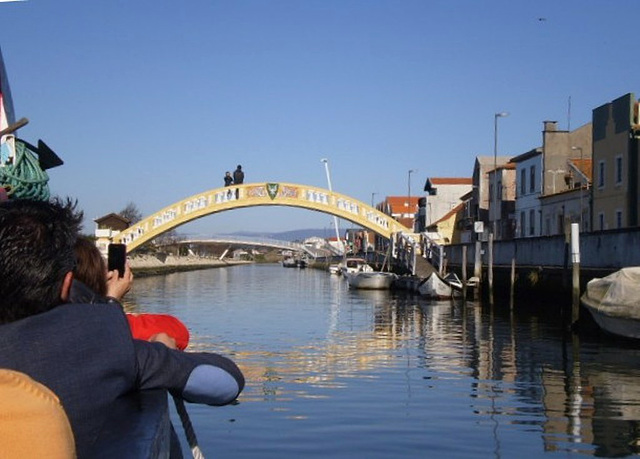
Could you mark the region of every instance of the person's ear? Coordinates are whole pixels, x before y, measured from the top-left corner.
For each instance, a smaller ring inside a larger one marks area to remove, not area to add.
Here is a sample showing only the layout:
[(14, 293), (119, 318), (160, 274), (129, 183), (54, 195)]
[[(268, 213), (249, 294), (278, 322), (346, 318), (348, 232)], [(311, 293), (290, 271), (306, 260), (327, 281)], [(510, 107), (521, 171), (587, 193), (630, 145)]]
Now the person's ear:
[(70, 271), (64, 277), (61, 289), (60, 296), (63, 302), (67, 302), (69, 298), (70, 294), (71, 287), (73, 279), (73, 273), (74, 272)]

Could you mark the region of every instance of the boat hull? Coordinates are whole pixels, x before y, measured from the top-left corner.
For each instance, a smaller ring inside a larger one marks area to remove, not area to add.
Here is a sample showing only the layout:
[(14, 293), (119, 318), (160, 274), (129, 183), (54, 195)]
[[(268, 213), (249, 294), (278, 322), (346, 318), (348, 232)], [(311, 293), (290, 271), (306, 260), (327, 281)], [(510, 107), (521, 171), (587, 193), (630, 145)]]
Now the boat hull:
[(585, 293), (581, 296), (581, 303), (590, 313), (600, 328), (609, 333), (627, 338), (640, 339), (640, 267), (628, 267), (615, 272), (603, 278), (595, 278), (588, 282)]
[(393, 282), (397, 277), (394, 273), (380, 272), (361, 272), (357, 273), (350, 273), (346, 274), (350, 288), (378, 290), (390, 289)]
[(606, 314), (596, 309), (591, 307), (583, 301), (582, 303), (590, 313), (599, 327), (608, 333), (615, 335), (633, 339), (640, 339), (640, 320), (626, 318), (614, 317)]
[(451, 287), (435, 273), (432, 273), (418, 288), (418, 292), (423, 296), (434, 299), (447, 299), (452, 297), (453, 291)]
[(297, 267), (297, 264), (295, 260), (293, 259), (286, 259), (282, 261), (282, 266), (286, 268), (293, 268)]

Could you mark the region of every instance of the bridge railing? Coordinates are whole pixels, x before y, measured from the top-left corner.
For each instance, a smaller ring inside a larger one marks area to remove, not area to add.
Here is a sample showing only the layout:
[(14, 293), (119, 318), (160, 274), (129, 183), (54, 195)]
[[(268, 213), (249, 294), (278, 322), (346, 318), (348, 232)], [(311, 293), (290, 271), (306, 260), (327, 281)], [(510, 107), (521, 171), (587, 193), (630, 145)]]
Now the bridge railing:
[(442, 275), (444, 270), (444, 246), (439, 244), (431, 237), (430, 233), (422, 232), (424, 233), (420, 233), (420, 239), (421, 255), (435, 267), (440, 275)]
[(420, 252), (420, 248), (417, 235), (412, 233), (397, 232), (391, 235), (391, 252), (394, 259), (413, 275), (415, 275), (416, 267), (416, 258)]

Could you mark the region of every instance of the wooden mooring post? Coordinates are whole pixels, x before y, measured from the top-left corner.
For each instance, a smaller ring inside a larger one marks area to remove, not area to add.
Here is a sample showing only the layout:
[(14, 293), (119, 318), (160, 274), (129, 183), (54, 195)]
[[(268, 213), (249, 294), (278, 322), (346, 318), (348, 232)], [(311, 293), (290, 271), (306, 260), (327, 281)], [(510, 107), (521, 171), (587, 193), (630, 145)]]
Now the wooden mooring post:
[(571, 250), (572, 272), (572, 326), (579, 320), (580, 292), (580, 256), (579, 233), (580, 231), (578, 223), (571, 223)]
[(488, 277), (489, 299), (490, 303), (492, 306), (494, 302), (493, 279), (493, 248), (494, 234), (490, 232), (489, 236), (488, 247)]
[(462, 291), (463, 303), (466, 303), (467, 289), (467, 247), (465, 244), (462, 248), (462, 264), (461, 268), (462, 278)]
[(513, 256), (511, 261), (510, 284), (510, 307), (512, 310), (514, 306), (515, 294), (515, 290), (516, 268), (517, 247), (517, 243), (514, 243), (514, 251)]
[(476, 241), (475, 249), (474, 272), (474, 276), (478, 279), (477, 288), (477, 293), (479, 299), (481, 297), (482, 285), (482, 270), (481, 247), (481, 240)]

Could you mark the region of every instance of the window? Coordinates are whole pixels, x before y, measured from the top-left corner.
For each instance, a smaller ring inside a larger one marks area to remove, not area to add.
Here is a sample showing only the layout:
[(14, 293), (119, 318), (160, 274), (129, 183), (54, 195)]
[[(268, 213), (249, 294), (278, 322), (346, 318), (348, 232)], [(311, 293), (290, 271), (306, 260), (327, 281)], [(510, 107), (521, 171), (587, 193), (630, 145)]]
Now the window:
[(604, 188), (605, 184), (605, 162), (603, 161), (599, 161), (598, 166), (598, 187), (600, 188)]
[(523, 167), (523, 169), (521, 169), (520, 180), (520, 193), (521, 195), (525, 195), (526, 193), (526, 171)]
[(535, 192), (535, 187), (536, 183), (535, 182), (535, 166), (531, 166), (530, 169), (529, 189), (531, 193)]
[(620, 155), (615, 157), (615, 184), (617, 185), (622, 184), (622, 156)]
[(620, 229), (621, 227), (622, 229), (622, 211), (618, 210), (616, 210), (616, 228)]
[(520, 236), (523, 237), (526, 235), (525, 228), (526, 228), (525, 213), (524, 211), (520, 213)]
[(497, 183), (497, 199), (498, 201), (502, 201), (503, 200), (503, 196), (502, 183), (500, 179)]
[(532, 236), (535, 234), (535, 212), (534, 210), (530, 210), (529, 213), (529, 235)]
[(602, 231), (605, 229), (604, 226), (604, 213), (600, 212), (598, 216), (599, 222), (599, 230)]

